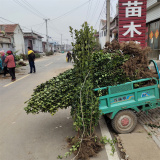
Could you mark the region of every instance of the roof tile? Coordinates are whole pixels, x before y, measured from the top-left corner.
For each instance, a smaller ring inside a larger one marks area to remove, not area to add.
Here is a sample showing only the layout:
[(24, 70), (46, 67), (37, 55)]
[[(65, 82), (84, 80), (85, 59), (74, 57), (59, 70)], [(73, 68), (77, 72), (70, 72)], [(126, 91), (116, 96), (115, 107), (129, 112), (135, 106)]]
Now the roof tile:
[(7, 33), (14, 33), (14, 31), (18, 24), (0, 24), (0, 28), (2, 26), (4, 26), (6, 34)]

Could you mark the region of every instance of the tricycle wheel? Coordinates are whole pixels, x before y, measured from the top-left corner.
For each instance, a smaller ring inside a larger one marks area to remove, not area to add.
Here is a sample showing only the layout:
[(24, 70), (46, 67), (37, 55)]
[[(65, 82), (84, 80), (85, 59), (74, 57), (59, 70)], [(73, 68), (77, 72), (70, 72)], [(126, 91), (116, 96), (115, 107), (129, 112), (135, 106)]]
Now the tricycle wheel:
[(137, 117), (135, 113), (133, 111), (129, 110), (125, 110), (121, 111), (117, 113), (112, 121), (112, 126), (114, 130), (118, 133), (125, 134), (125, 133), (129, 133), (133, 131), (137, 124)]

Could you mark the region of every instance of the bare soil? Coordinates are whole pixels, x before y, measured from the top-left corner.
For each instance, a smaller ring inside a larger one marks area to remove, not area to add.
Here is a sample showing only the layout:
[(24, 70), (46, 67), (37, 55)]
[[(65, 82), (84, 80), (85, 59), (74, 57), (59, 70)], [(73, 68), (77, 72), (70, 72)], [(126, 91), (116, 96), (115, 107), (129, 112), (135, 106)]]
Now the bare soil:
[[(89, 160), (91, 156), (92, 157), (95, 156), (103, 149), (104, 145), (104, 144), (101, 143), (99, 138), (96, 136), (97, 137), (95, 141), (95, 136), (93, 137), (88, 137), (83, 139), (80, 146), (77, 151), (74, 152), (75, 155), (77, 155), (76, 158), (78, 160)], [(74, 145), (81, 140), (79, 139), (81, 138), (72, 137), (74, 138), (68, 138), (67, 141), (69, 145), (69, 147), (73, 147), (71, 146)]]

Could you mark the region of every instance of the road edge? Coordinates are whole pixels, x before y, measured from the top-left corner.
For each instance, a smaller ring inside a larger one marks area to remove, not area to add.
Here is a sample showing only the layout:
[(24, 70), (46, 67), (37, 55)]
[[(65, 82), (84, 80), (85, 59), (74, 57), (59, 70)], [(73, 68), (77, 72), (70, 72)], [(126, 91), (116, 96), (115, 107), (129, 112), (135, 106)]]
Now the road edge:
[[(102, 136), (104, 137), (105, 136), (110, 139), (112, 139), (112, 137), (109, 131), (106, 123), (103, 116), (101, 116), (99, 122), (99, 124)], [(105, 145), (106, 155), (107, 153), (108, 160), (120, 160), (119, 155), (118, 157), (117, 149), (114, 154), (115, 155), (111, 155), (111, 151), (112, 149), (110, 145)], [(116, 147), (115, 148), (116, 150)]]

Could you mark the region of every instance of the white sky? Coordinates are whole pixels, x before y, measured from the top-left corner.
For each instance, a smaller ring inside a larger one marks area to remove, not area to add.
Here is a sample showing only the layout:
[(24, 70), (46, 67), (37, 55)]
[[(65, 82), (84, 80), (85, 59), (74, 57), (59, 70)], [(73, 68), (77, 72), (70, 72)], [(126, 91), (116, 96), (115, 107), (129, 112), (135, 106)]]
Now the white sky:
[[(68, 44), (70, 43), (72, 39), (71, 39), (69, 31), (69, 26), (71, 26), (75, 29), (80, 29), (81, 25), (86, 21), (92, 26), (96, 29), (98, 30), (99, 24), (99, 20), (101, 19), (105, 19), (106, 15), (106, 8), (104, 4), (106, 0), (0, 0), (1, 7), (0, 8), (0, 24), (11, 24), (11, 23), (1, 18), (4, 18), (11, 21), (15, 23), (19, 23), (20, 25), (24, 32), (33, 30), (34, 31), (41, 33), (45, 37), (46, 31), (45, 24), (43, 19), (45, 18), (49, 18), (48, 25), (48, 35), (53, 38), (49, 40), (52, 41), (56, 41), (60, 43), (61, 41), (61, 33), (63, 36), (63, 43), (67, 43), (67, 38), (68, 40)], [(111, 14), (112, 18), (115, 14), (116, 10), (116, 4), (118, 0), (111, 0)], [(65, 15), (64, 14), (68, 12), (72, 11), (70, 13)], [(24, 26), (28, 28), (28, 29), (22, 27), (23, 26)], [(37, 12), (35, 14), (31, 13), (33, 12)], [(33, 11), (29, 11), (28, 8), (31, 10)], [(28, 4), (32, 6), (30, 6), (26, 5)], [(39, 12), (36, 11), (38, 10)]]

